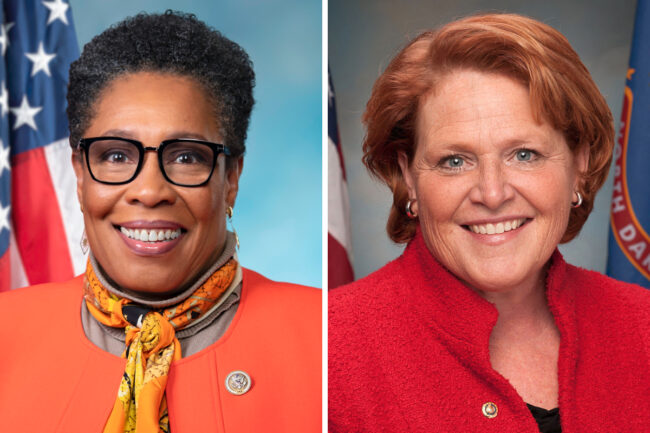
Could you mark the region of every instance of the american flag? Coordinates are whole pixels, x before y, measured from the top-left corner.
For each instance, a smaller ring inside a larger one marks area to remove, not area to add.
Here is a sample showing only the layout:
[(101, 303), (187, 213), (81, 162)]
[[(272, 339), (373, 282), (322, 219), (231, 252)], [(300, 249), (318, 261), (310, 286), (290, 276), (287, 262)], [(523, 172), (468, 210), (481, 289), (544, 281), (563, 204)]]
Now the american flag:
[(328, 70), (329, 87), (328, 92), (328, 184), (328, 288), (331, 289), (350, 282), (354, 280), (353, 271), (351, 263), (351, 240), (349, 214), (349, 200), (342, 151), (338, 132), (334, 94), (331, 76)]
[(68, 142), (65, 95), (67, 86), (69, 65), (79, 54), (69, 5), (63, 0), (3, 0), (1, 9), (0, 50), (4, 60), (0, 68), (0, 291), (43, 282), (65, 280), (82, 271), (84, 259), (78, 244), (82, 235), (83, 221), (77, 200), (75, 179), (70, 160), (71, 153)]

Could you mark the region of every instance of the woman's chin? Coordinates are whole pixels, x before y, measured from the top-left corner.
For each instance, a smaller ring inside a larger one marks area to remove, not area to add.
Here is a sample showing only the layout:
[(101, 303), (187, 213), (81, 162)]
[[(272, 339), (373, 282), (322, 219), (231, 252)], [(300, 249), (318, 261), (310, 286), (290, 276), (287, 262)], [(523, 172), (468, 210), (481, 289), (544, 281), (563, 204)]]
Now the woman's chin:
[(540, 277), (542, 271), (535, 266), (518, 266), (510, 261), (506, 263), (486, 263), (481, 266), (474, 265), (469, 269), (463, 272), (456, 274), (466, 284), (481, 294), (491, 294), (506, 293), (530, 287), (537, 284), (541, 284), (543, 280)]

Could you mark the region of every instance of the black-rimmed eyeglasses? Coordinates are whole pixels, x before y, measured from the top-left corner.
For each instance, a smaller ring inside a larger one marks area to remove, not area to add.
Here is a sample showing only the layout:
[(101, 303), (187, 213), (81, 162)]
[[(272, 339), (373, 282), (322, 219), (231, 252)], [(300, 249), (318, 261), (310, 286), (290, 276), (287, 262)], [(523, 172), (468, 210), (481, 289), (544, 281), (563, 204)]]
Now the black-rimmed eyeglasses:
[(113, 185), (127, 184), (137, 177), (142, 167), (145, 151), (157, 151), (159, 167), (165, 179), (175, 185), (189, 187), (197, 187), (206, 184), (209, 180), (214, 170), (218, 155), (223, 152), (228, 157), (231, 151), (225, 145), (194, 139), (174, 139), (162, 141), (158, 147), (145, 147), (140, 141), (118, 137), (96, 137), (79, 139), (79, 147), (84, 151), (89, 172), (91, 176), (96, 182)]

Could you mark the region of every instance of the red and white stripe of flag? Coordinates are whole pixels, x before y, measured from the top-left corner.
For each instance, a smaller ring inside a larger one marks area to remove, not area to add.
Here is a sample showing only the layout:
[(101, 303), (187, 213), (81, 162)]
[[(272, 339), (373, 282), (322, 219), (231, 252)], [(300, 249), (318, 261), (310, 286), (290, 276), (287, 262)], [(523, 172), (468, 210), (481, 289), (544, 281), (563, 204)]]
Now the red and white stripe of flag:
[(76, 180), (71, 162), (71, 150), (67, 139), (62, 139), (43, 147), (19, 154), (12, 160), (12, 226), (8, 258), (10, 265), (10, 289), (51, 281), (64, 281), (84, 271), (85, 259), (79, 244), (83, 231), (83, 218), (76, 195)]

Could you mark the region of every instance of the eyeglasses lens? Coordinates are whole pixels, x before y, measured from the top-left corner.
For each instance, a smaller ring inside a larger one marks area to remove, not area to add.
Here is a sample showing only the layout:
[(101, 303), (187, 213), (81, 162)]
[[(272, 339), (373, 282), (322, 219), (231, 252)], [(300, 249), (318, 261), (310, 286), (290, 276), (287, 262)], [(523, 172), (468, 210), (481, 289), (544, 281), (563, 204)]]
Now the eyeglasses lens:
[(162, 158), (164, 169), (168, 177), (175, 183), (186, 185), (197, 185), (206, 181), (209, 177), (213, 168), (214, 156), (212, 148), (206, 145), (192, 142), (177, 141), (167, 145), (163, 151)]
[(102, 182), (118, 183), (127, 181), (134, 176), (137, 170), (139, 161), (139, 151), (138, 147), (129, 142), (117, 140), (100, 140), (92, 143), (88, 149), (88, 160), (91, 171), (95, 178)]

